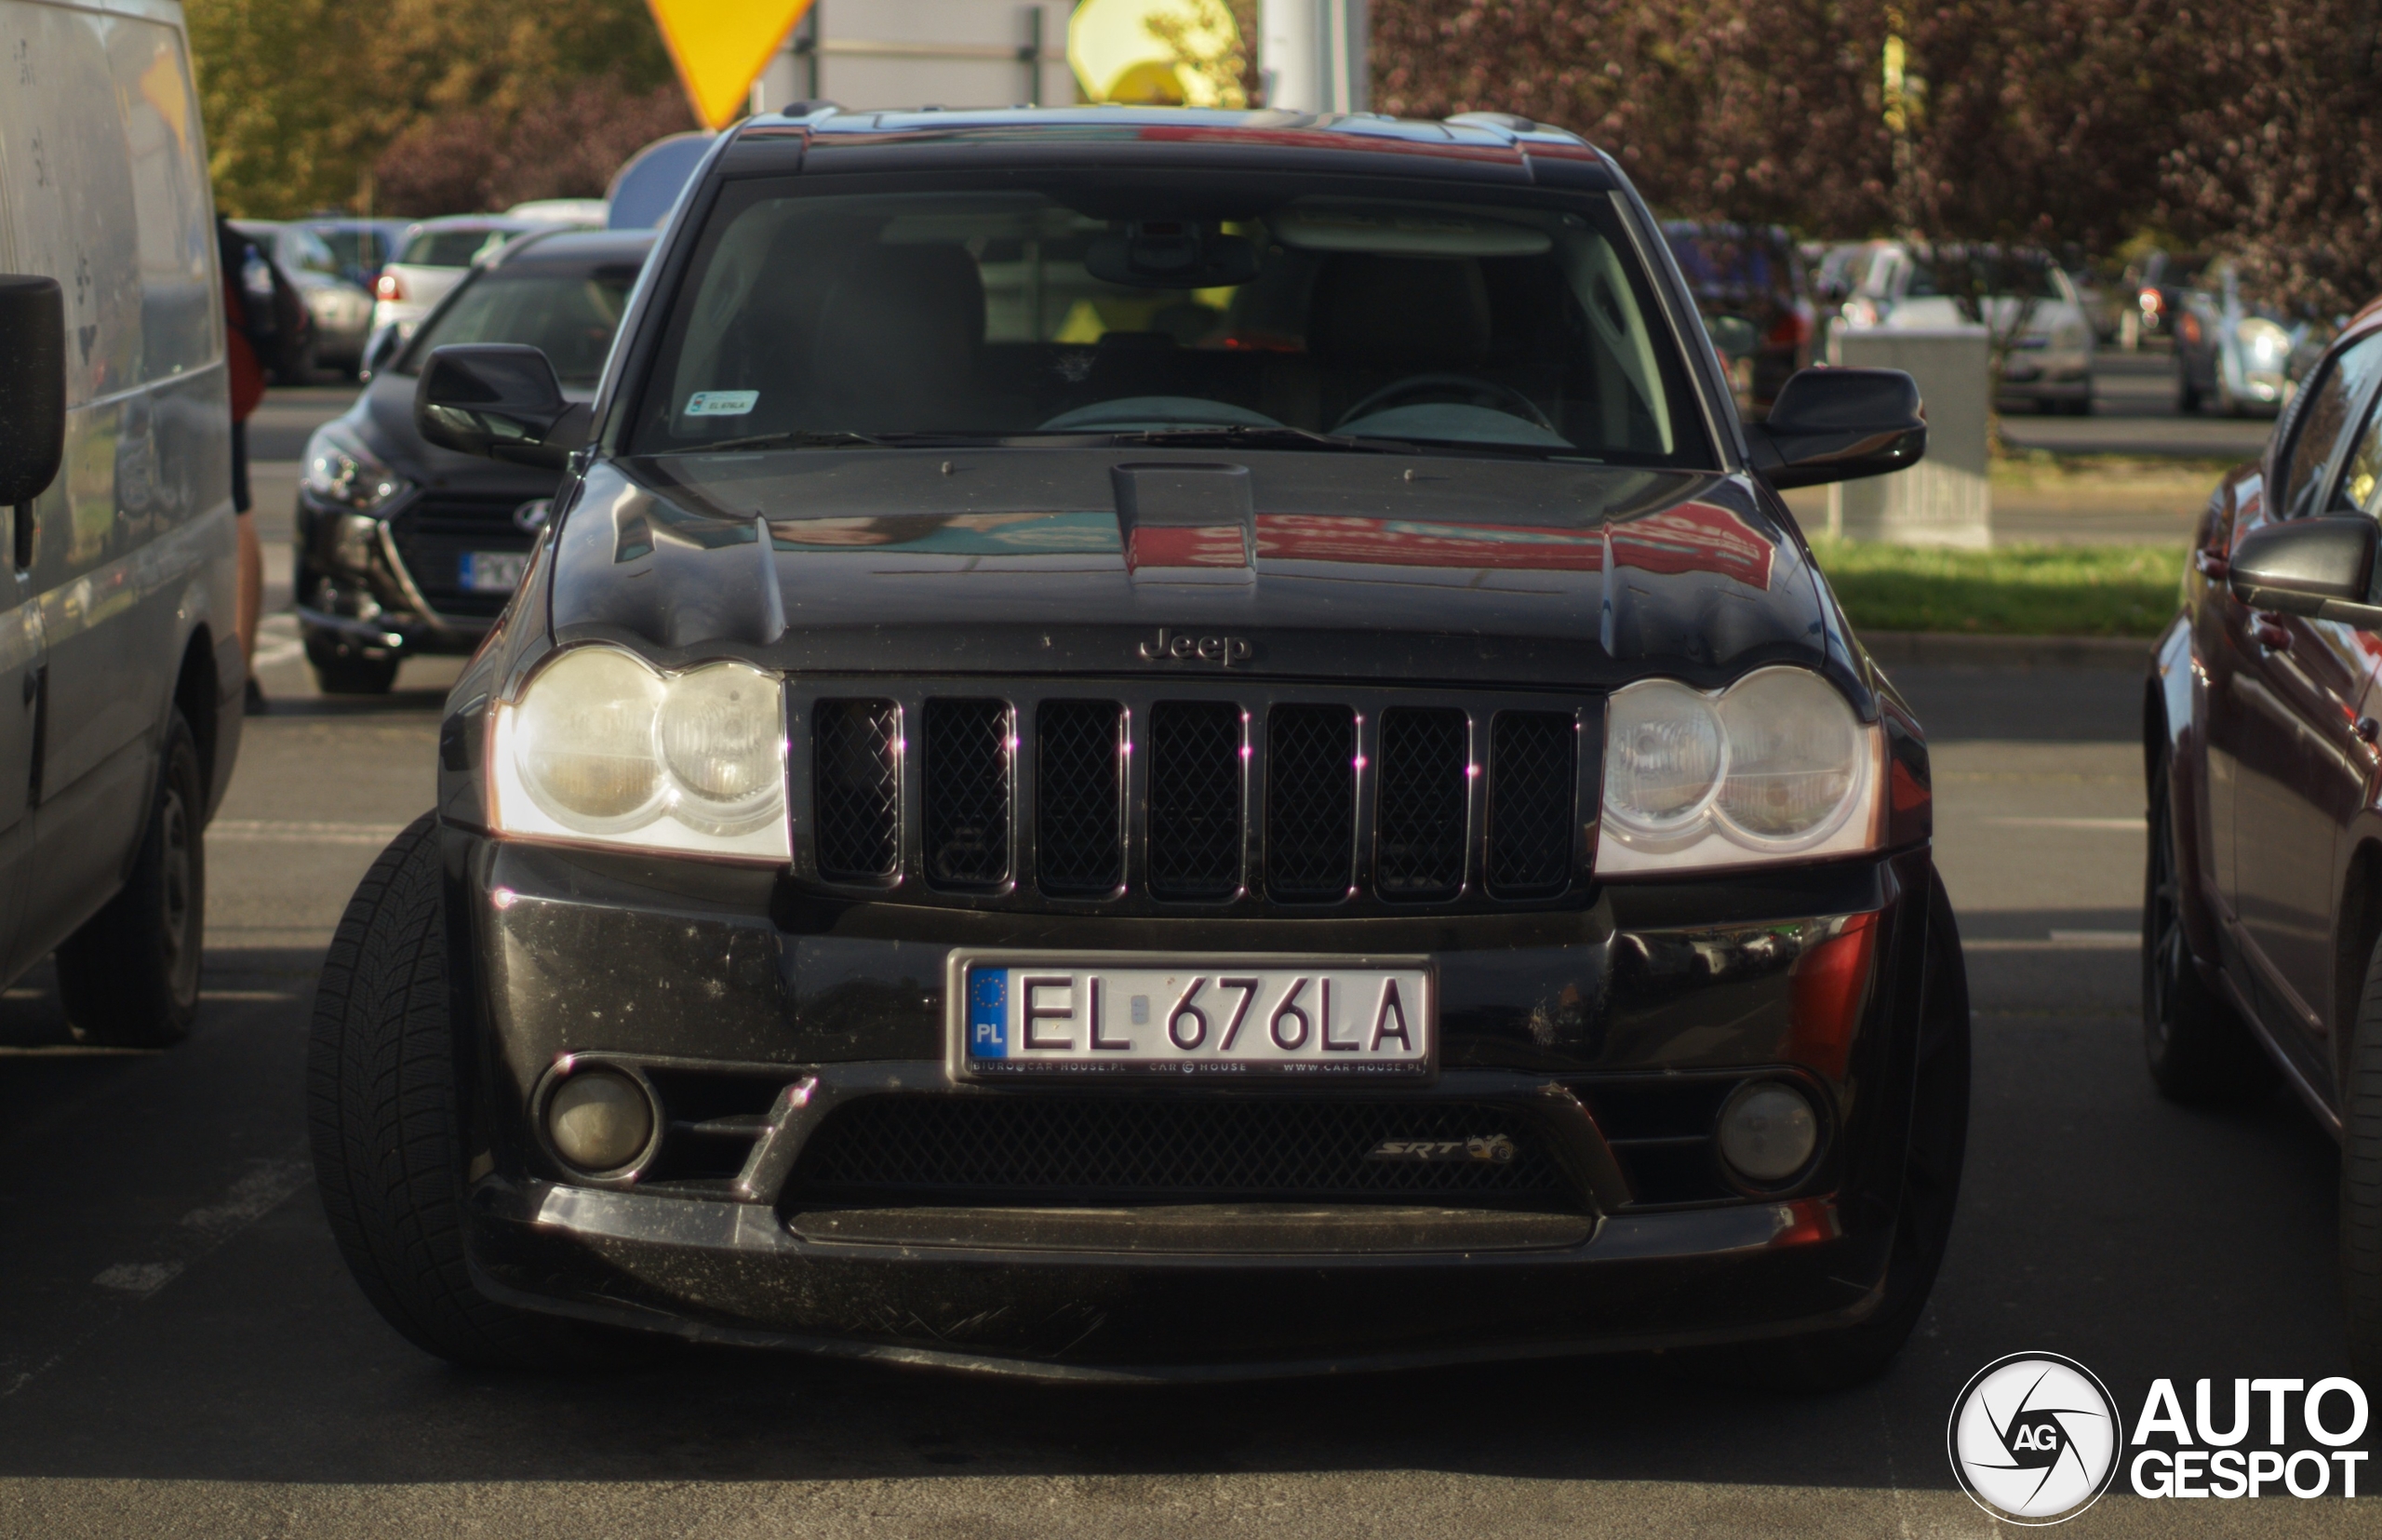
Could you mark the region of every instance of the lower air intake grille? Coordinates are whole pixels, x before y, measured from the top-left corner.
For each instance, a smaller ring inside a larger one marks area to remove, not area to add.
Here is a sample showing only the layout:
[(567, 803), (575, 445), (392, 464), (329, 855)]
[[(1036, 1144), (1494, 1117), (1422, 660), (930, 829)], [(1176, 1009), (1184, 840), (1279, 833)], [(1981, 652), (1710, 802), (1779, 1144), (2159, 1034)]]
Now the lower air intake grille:
[(843, 880), (875, 880), (896, 875), (899, 852), (900, 713), (893, 702), (878, 700), (821, 701), (814, 716), (818, 864), (823, 876)]
[(1148, 855), (1151, 891), (1158, 898), (1172, 900), (1223, 900), (1234, 896), (1241, 883), (1242, 716), (1238, 705), (1219, 702), (1161, 702), (1153, 706), (1149, 774)]
[[(1545, 1196), (1565, 1192), (1565, 1185), (1527, 1121), (1499, 1107), (1473, 1105), (1278, 1097), (1184, 1100), (1000, 1096), (875, 1096), (834, 1113), (805, 1148), (792, 1189), (811, 1198), (1005, 1202), (1383, 1197), (1422, 1194)], [(1463, 1158), (1380, 1158), (1382, 1146), (1435, 1144), (1463, 1148)]]
[(1009, 707), (1000, 700), (932, 700), (927, 702), (924, 817), (928, 877), (937, 887), (979, 888), (997, 886), (1009, 877), (1010, 731)]
[(1567, 884), (1572, 861), (1572, 820), (1575, 783), (1575, 730), (1570, 714), (1507, 711), (1496, 715), (1492, 731), (1488, 807), (1489, 833), (1488, 880), (1491, 891), (1499, 897), (1527, 898), (1559, 894)]
[(1385, 899), (1425, 901), (1453, 897), (1464, 883), (1468, 779), (1467, 716), (1458, 708), (1398, 708), (1387, 710), (1383, 720), (1380, 749), (1378, 885)]
[(1036, 804), (1037, 865), (1041, 890), (1055, 896), (1099, 897), (1114, 891), (1123, 883), (1121, 709), (1115, 702), (1057, 701), (1044, 703), (1037, 712)]

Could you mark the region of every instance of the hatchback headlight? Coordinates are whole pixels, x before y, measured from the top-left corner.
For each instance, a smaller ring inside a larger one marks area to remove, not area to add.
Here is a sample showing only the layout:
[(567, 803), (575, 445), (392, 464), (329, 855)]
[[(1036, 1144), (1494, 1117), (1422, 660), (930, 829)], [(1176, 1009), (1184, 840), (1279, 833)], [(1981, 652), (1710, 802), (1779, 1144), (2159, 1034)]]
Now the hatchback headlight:
[(307, 444), (301, 485), (316, 500), (360, 513), (376, 513), (410, 489), (411, 485), (375, 456), (353, 429), (336, 419), (316, 430)]
[(1763, 668), (1710, 695), (1666, 678), (1642, 681), (1615, 692), (1608, 703), (1601, 830), (1596, 864), (1599, 876), (1657, 875), (1867, 850), (1877, 845), (1882, 738), (1879, 729), (1860, 722), (1842, 695), (1816, 675), (1798, 667)]
[(780, 681), (742, 662), (717, 662), (666, 675), (623, 649), (600, 644), (564, 650), (541, 667), (513, 702), (498, 706), (491, 733), (492, 819), (498, 831), (517, 836), (775, 863), (791, 859), (785, 792), (785, 742)]
[(2236, 335), (2250, 358), (2249, 367), (2265, 371), (2279, 370), (2293, 349), (2291, 335), (2274, 321), (2262, 317), (2252, 317), (2241, 322)]

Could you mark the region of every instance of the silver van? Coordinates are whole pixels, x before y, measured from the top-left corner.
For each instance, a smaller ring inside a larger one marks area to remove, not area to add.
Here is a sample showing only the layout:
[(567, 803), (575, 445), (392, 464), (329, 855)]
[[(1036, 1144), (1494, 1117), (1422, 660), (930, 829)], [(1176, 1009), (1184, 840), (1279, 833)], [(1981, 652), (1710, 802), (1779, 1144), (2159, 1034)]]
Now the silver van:
[(48, 3), (0, 0), (0, 985), (12, 982), (54, 950), (67, 1016), (87, 1041), (160, 1045), (187, 1031), (197, 1003), (204, 887), (201, 830), (221, 796), (236, 754), (245, 669), (235, 624), (235, 540), (224, 332), (207, 160), (181, 10), (165, 0)]

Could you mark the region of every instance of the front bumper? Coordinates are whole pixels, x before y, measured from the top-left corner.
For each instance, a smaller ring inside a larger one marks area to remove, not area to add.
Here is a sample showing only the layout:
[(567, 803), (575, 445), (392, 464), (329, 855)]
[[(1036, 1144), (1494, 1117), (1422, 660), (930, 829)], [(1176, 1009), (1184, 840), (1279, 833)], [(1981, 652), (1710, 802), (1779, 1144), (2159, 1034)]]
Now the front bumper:
[[(302, 489), (298, 496), (293, 528), (295, 607), (310, 652), (353, 656), (467, 655), (475, 650), (493, 624), (498, 606), (476, 595), (462, 599), (487, 613), (466, 613), (453, 593), (453, 548), (460, 541), (454, 529), (438, 528), (425, 539), (406, 539), (410, 523), (455, 524), (450, 511), (418, 491), (382, 516), (359, 515), (315, 500)], [(535, 537), (503, 521), (508, 507), (525, 498), (479, 499), (492, 508), (471, 510), (488, 528), (460, 542), (524, 555)]]
[[(515, 1306), (693, 1337), (1066, 1378), (1207, 1378), (1756, 1340), (1854, 1323), (1877, 1306), (1894, 1225), (1925, 941), (1926, 852), (1763, 878), (1600, 893), (1592, 906), (1551, 913), (1298, 924), (1303, 951), (1430, 949), (1440, 970), (1443, 1071), (1431, 1086), (1364, 1097), (1420, 1116), (1454, 1107), (1510, 1117), (1546, 1147), (1563, 1178), (1550, 1189), (1500, 1199), (1419, 1192), (1315, 1198), (863, 1194), (822, 1185), (804, 1156), (837, 1115), (890, 1098), (1017, 1103), (1057, 1091), (954, 1083), (943, 1062), (942, 959), (951, 945), (1206, 951), (1282, 944), (1283, 923), (1119, 920), (823, 902), (769, 874), (544, 850), (448, 832), (451, 934), (468, 949), (457, 980), (475, 1036), (467, 1243), (477, 1286)], [(574, 1175), (542, 1142), (537, 1116), (557, 1070), (608, 1060), (664, 1088), (664, 1153), (632, 1180)], [(1709, 1151), (1708, 1124), (1720, 1094), (1747, 1078), (1793, 1078), (1825, 1109), (1826, 1146), (1803, 1175), (1773, 1192), (1733, 1187)], [(1778, 949), (1810, 916), (1872, 915), (1870, 961), (1849, 993), (1829, 997)], [(1066, 1093), (1104, 1109), (1195, 1094), (1145, 1087)], [(1277, 1092), (1239, 1089), (1195, 1093), (1244, 1107)], [(1703, 1118), (1706, 1143), (1661, 1121)]]

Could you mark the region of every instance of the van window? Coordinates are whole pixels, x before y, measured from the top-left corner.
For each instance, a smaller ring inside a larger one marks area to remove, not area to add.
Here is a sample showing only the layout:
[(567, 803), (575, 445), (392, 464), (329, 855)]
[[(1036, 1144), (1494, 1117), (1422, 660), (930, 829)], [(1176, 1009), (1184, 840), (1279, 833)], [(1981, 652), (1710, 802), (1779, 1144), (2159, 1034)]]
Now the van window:
[(199, 368), (218, 355), (212, 234), (208, 216), (198, 112), (178, 33), (164, 25), (116, 18), (111, 20), (107, 52), (130, 164), (141, 294), (140, 381), (154, 382)]

